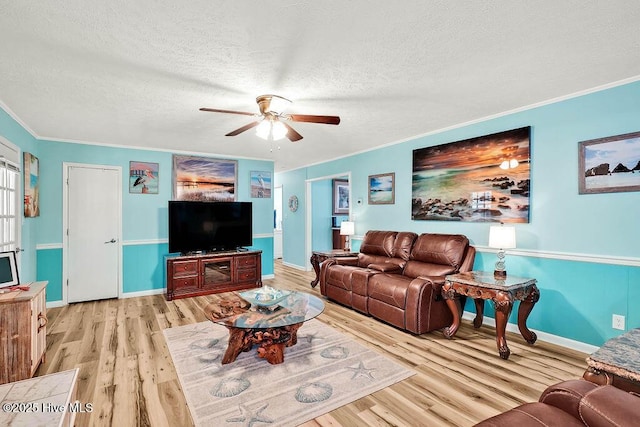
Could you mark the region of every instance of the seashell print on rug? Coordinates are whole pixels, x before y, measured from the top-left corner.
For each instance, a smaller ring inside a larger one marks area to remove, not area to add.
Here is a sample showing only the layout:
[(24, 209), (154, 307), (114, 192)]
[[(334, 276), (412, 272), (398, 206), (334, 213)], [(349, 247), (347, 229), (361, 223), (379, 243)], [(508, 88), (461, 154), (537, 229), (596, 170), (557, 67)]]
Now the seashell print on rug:
[(233, 363), (222, 365), (221, 360), (227, 347), (228, 333), (226, 327), (210, 322), (203, 322), (163, 330), (195, 426), (256, 426), (263, 425), (296, 426), (411, 376), (413, 371), (370, 349), (317, 320), (310, 320), (299, 329), (297, 345), (286, 348), (284, 364), (273, 365), (258, 357), (254, 350), (240, 354)]

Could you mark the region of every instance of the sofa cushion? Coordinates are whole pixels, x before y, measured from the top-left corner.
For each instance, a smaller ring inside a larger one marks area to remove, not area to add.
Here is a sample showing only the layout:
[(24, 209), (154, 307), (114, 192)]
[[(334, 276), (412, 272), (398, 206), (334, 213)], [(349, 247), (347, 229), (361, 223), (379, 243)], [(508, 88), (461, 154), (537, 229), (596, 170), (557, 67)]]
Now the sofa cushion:
[(406, 304), (406, 296), (408, 287), (411, 281), (411, 279), (398, 274), (393, 274), (379, 273), (381, 274), (376, 274), (369, 278), (368, 289), (368, 296), (373, 299), (380, 301), (392, 306), (400, 308), (405, 308)]
[(391, 256), (395, 258), (399, 258), (405, 261), (409, 261), (411, 252), (414, 242), (418, 236), (416, 233), (410, 232), (398, 232), (395, 239), (392, 249)]
[(370, 230), (365, 235), (363, 239), (359, 250), (360, 254), (376, 255), (386, 257), (392, 257), (393, 247), (397, 233), (393, 231), (386, 231)]
[(365, 268), (370, 268), (369, 266), (373, 264), (379, 265), (390, 264), (394, 266), (399, 268), (400, 270), (404, 267), (405, 261), (399, 258), (392, 258), (385, 256), (365, 254), (366, 253), (358, 253), (358, 266)]

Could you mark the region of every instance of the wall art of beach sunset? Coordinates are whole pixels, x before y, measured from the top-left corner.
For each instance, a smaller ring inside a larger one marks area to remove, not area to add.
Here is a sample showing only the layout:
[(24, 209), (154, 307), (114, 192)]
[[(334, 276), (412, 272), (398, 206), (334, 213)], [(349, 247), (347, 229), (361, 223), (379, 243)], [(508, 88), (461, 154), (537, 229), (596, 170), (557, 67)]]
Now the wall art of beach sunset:
[(414, 150), (413, 155), (412, 199), (412, 220), (434, 220), (488, 222), (505, 222), (516, 223), (529, 221), (530, 189), (530, 126), (490, 135)]

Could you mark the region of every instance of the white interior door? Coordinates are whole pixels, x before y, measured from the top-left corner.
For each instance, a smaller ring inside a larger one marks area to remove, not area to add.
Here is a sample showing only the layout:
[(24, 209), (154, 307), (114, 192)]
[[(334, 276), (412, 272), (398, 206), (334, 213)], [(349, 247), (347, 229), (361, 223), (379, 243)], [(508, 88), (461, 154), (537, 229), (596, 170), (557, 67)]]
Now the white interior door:
[(67, 166), (67, 216), (66, 257), (67, 299), (68, 303), (118, 297), (120, 286), (120, 253), (121, 249), (120, 236), (121, 212), (121, 170), (117, 167), (105, 167), (86, 165)]

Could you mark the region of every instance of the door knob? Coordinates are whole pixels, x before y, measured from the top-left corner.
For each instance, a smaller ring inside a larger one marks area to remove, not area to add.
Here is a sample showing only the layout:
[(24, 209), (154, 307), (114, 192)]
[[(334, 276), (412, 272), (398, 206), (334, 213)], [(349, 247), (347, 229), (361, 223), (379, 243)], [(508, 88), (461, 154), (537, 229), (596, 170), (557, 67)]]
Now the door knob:
[(116, 243), (116, 239), (113, 238), (109, 241), (104, 242), (105, 244), (112, 243)]

